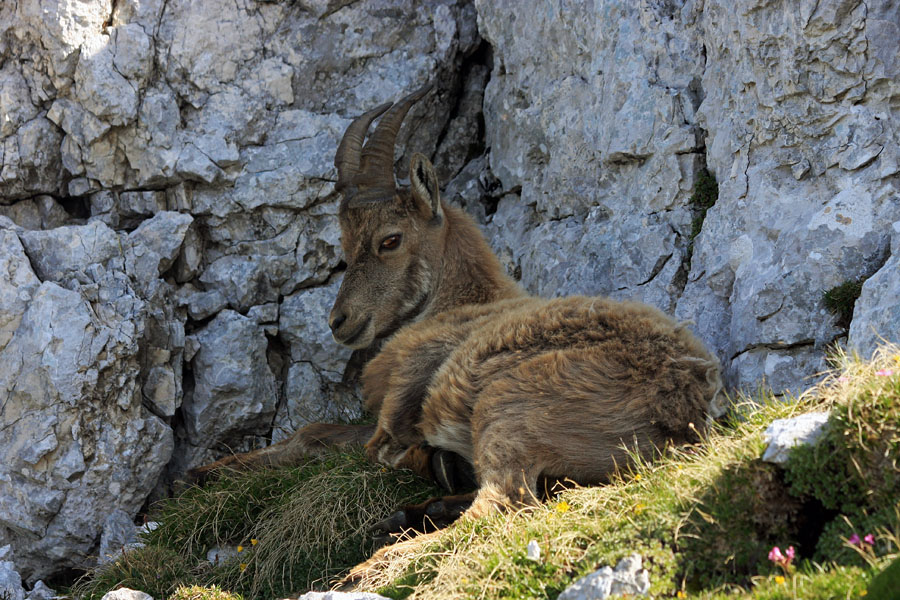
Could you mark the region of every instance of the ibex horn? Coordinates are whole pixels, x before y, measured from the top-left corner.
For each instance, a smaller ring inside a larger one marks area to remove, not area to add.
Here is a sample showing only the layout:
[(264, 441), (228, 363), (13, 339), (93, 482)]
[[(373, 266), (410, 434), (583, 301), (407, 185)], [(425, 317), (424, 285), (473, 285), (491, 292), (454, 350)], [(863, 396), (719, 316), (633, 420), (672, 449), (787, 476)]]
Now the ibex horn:
[(338, 179), (335, 189), (339, 190), (350, 183), (352, 178), (359, 173), (362, 144), (366, 133), (372, 121), (391, 107), (393, 103), (387, 102), (365, 113), (354, 120), (345, 132), (336, 152), (334, 163), (338, 173)]
[(380, 121), (362, 150), (360, 164), (360, 171), (365, 179), (365, 184), (374, 187), (383, 187), (393, 190), (395, 184), (393, 170), (394, 147), (398, 131), (411, 106), (431, 90), (433, 85), (429, 84), (410, 94), (400, 101), (392, 106)]

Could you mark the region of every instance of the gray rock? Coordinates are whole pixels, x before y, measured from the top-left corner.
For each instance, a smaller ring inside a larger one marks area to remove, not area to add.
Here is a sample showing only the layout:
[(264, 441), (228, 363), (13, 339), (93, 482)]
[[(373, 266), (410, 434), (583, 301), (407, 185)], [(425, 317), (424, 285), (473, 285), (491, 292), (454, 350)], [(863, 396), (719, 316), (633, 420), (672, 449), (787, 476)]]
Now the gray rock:
[(36, 197), (20, 201), (8, 206), (0, 206), (0, 216), (8, 217), (20, 227), (31, 230), (42, 229), (51, 229), (74, 223), (74, 219), (68, 215), (59, 203), (49, 196), (38, 196)]
[(890, 256), (881, 268), (871, 277), (867, 279), (863, 285), (861, 294), (854, 307), (854, 316), (849, 329), (849, 346), (855, 349), (865, 358), (870, 358), (877, 346), (886, 342), (900, 343), (900, 304), (897, 300), (900, 296), (900, 222), (895, 222), (892, 226), (892, 242)]
[(119, 588), (106, 593), (100, 600), (153, 600), (152, 596), (146, 593), (140, 591), (127, 588)]
[(632, 555), (621, 560), (614, 569), (606, 566), (578, 580), (559, 595), (559, 600), (601, 600), (607, 598), (622, 596), (647, 595), (649, 591), (650, 585), (648, 572), (642, 568), (642, 558), (638, 555)]
[(238, 553), (236, 548), (230, 547), (222, 548), (216, 547), (209, 550), (206, 555), (206, 560), (214, 566), (218, 566), (223, 564), (238, 557)]
[(188, 438), (192, 444), (209, 448), (244, 434), (265, 434), (271, 426), (277, 403), (276, 381), (268, 365), (266, 356), (267, 342), (265, 335), (255, 321), (230, 310), (224, 310), (195, 335), (199, 348), (191, 362), (195, 383), (193, 391), (184, 398), (183, 411)]
[(351, 354), (350, 350), (338, 345), (333, 339), (326, 319), (340, 285), (340, 277), (333, 282), (327, 286), (302, 290), (285, 298), (280, 310), (278, 326), (279, 336), (288, 346), (291, 360), (285, 383), (285, 402), (280, 406), (274, 422), (273, 442), (284, 438), (301, 426), (316, 421), (349, 421), (362, 415), (361, 401), (357, 389), (343, 382), (344, 367)]
[(123, 551), (135, 542), (138, 527), (134, 523), (133, 518), (120, 509), (114, 509), (104, 520), (98, 553), (98, 563), (103, 564), (117, 559)]
[(50, 588), (42, 581), (38, 580), (34, 585), (31, 590), (26, 593), (25, 600), (50, 600), (58, 595), (56, 591)]
[[(498, 3), (477, 2), (480, 30), (494, 47), (494, 69), (485, 92), (485, 124), (490, 166), (501, 187), (488, 193), (501, 201), (486, 227), (505, 264), (529, 290), (542, 294), (598, 293), (647, 301), (696, 324), (694, 330), (720, 356), (730, 385), (753, 388), (762, 378), (777, 392), (801, 389), (822, 367), (823, 348), (844, 333), (821, 303), (823, 292), (845, 281), (865, 277), (882, 268), (890, 240), (890, 225), (899, 219), (896, 142), (900, 136), (888, 98), (896, 94), (897, 47), (886, 39), (898, 33), (897, 7), (889, 2), (829, 11), (810, 0), (791, 8), (804, 18), (795, 20), (778, 5), (702, 3), (640, 5), (610, 0), (598, 7), (579, 3), (523, 13), (512, 20)], [(688, 262), (689, 239), (696, 211), (688, 202), (698, 171), (705, 164), (718, 178), (719, 200), (706, 216)], [(856, 318), (893, 332), (891, 305), (879, 286), (878, 301), (861, 301)], [(532, 49), (540, 45), (555, 48), (536, 61)], [(871, 285), (872, 292), (891, 272), (885, 271)], [(608, 35), (607, 23), (616, 23), (616, 35)], [(733, 48), (756, 48), (748, 53), (734, 53)], [(766, 53), (769, 47), (783, 48), (784, 53)]]
[(90, 267), (102, 267), (115, 257), (122, 257), (122, 248), (118, 235), (103, 223), (96, 221), (83, 226), (68, 226), (45, 231), (26, 231), (19, 235), (39, 278), (44, 281), (52, 281), (64, 284), (73, 281), (82, 284), (90, 283)]
[[(0, 560), (0, 595), (9, 600), (24, 600), (25, 596), (25, 592), (22, 586), (22, 581), (20, 576), (16, 569), (15, 564), (10, 560)], [(10, 551), (10, 545), (0, 548), (0, 554), (8, 555)], [(5, 558), (5, 556), (0, 556), (0, 559)]]
[(823, 433), (830, 414), (829, 412), (808, 413), (787, 419), (775, 419), (764, 433), (768, 445), (761, 459), (774, 464), (783, 464), (788, 460), (791, 449), (797, 446), (813, 444)]
[(18, 237), (12, 230), (0, 228), (0, 352), (7, 345), (17, 329), (34, 292), (41, 283), (31, 269), (30, 264)]
[(385, 597), (375, 593), (365, 592), (341, 592), (337, 591), (319, 592), (312, 591), (299, 596), (296, 600), (387, 600)]
[(145, 221), (135, 230), (127, 236), (131, 242), (134, 260), (134, 277), (141, 281), (153, 281), (162, 273), (169, 269), (178, 255), (187, 231), (193, 220), (192, 216), (176, 212), (164, 211), (158, 213), (151, 218)]
[(526, 550), (526, 558), (531, 561), (540, 562), (541, 558), (541, 549), (539, 544), (536, 540), (532, 540), (528, 542)]
[(118, 236), (101, 223), (46, 231), (20, 231), (20, 236), (36, 255), (33, 261), (47, 279), (57, 278), (72, 289), (67, 289), (52, 281), (40, 283), (30, 267), (23, 248), (16, 243), (14, 230), (0, 230), (7, 266), (0, 284), (0, 295), (14, 319), (5, 324), (0, 359), (0, 389), (6, 390), (0, 402), (0, 444), (5, 450), (0, 469), (0, 524), (9, 529), (19, 572), (33, 581), (64, 565), (87, 567), (105, 516), (116, 509), (135, 515), (170, 457), (173, 446), (172, 430), (142, 408), (137, 382), (138, 331), (142, 328), (146, 306), (123, 273)]

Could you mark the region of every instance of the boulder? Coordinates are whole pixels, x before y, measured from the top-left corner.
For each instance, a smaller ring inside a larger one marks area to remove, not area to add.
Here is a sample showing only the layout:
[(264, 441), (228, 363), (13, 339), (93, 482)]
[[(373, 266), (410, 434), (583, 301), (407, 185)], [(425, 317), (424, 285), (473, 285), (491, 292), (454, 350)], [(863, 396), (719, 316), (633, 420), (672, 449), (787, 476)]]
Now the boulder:
[(621, 560), (614, 569), (606, 566), (576, 581), (559, 595), (559, 600), (602, 600), (606, 598), (625, 596), (646, 596), (650, 588), (649, 574), (642, 566), (642, 558), (638, 555), (632, 555)]
[(799, 415), (791, 418), (774, 420), (766, 430), (764, 435), (768, 445), (761, 459), (774, 464), (783, 465), (788, 459), (792, 448), (797, 446), (814, 444), (817, 439), (823, 434), (830, 414), (829, 412), (819, 412)]

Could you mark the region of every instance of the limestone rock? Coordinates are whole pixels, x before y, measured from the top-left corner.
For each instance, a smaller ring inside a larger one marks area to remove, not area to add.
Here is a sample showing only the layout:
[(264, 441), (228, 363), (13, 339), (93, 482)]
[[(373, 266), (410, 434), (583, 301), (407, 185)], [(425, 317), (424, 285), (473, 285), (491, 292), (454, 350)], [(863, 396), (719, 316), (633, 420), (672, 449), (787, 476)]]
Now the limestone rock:
[(136, 541), (136, 534), (137, 528), (129, 515), (122, 510), (114, 509), (104, 520), (98, 553), (98, 562), (101, 564), (116, 560), (124, 550)]
[(152, 596), (146, 593), (140, 591), (127, 588), (119, 588), (106, 593), (101, 600), (153, 600)]
[[(485, 93), (485, 119), (490, 168), (499, 181), (499, 189), (486, 192), (498, 208), (487, 219), (487, 229), (506, 266), (531, 291), (542, 294), (599, 293), (648, 301), (688, 322), (721, 359), (728, 385), (750, 388), (762, 379), (777, 392), (799, 389), (823, 367), (823, 348), (846, 334), (822, 305), (823, 292), (845, 281), (866, 278), (885, 266), (893, 224), (899, 218), (897, 142), (900, 136), (891, 99), (897, 96), (898, 47), (887, 40), (898, 33), (898, 6), (888, 2), (822, 6), (814, 0), (792, 5), (724, 2), (639, 4), (608, 0), (600, 6), (552, 3), (547, 11), (527, 11), (511, 19), (497, 3), (477, 2), (480, 32), (494, 45), (494, 68)], [(698, 209), (690, 204), (691, 190), (703, 165), (715, 173), (719, 196), (693, 240), (692, 221), (700, 225)], [(894, 330), (880, 315), (893, 313), (879, 286), (879, 301), (861, 301), (854, 318)], [(891, 275), (888, 269), (872, 282), (870, 291)], [(549, 48), (536, 60), (533, 47)]]
[(849, 332), (849, 345), (866, 358), (870, 357), (878, 345), (888, 342), (900, 343), (900, 305), (897, 301), (900, 296), (900, 222), (895, 222), (892, 227), (892, 242), (890, 256), (881, 268), (863, 284), (862, 291), (854, 309), (854, 315)]
[(761, 459), (775, 464), (784, 464), (788, 459), (791, 449), (797, 446), (813, 444), (823, 434), (830, 412), (822, 412), (820, 413), (808, 413), (787, 419), (777, 419), (765, 430), (765, 437), (768, 445)]
[(25, 600), (51, 600), (58, 595), (57, 594), (54, 589), (49, 588), (43, 581), (38, 580), (30, 591), (26, 593)]
[(632, 555), (622, 559), (614, 569), (606, 566), (576, 581), (559, 595), (559, 600), (601, 600), (607, 598), (623, 596), (646, 596), (649, 591), (650, 585), (648, 572), (642, 568), (642, 558), (638, 555)]
[(337, 591), (319, 592), (312, 591), (299, 596), (296, 600), (387, 600), (385, 597), (375, 593), (365, 592), (341, 592)]
[(16, 570), (15, 565), (11, 560), (4, 560), (4, 555), (9, 553), (10, 549), (10, 545), (0, 548), (0, 595), (9, 600), (24, 600), (25, 596), (25, 592), (22, 586), (22, 581), (20, 575)]
[(285, 385), (285, 401), (278, 411), (274, 424), (273, 441), (285, 438), (302, 425), (318, 421), (349, 421), (362, 415), (360, 396), (354, 386), (344, 383), (343, 378), (344, 368), (352, 352), (334, 342), (326, 319), (340, 286), (339, 278), (329, 285), (299, 291), (285, 298), (281, 306), (278, 326), (280, 338), (284, 340), (289, 349), (290, 359)]
[(192, 444), (209, 448), (244, 434), (265, 434), (268, 430), (275, 412), (277, 400), (276, 381), (268, 365), (266, 356), (267, 340), (259, 325), (253, 320), (230, 310), (223, 310), (207, 326), (195, 334), (199, 349), (191, 361), (194, 377), (194, 389), (184, 397), (183, 411), (188, 438)]
[(539, 544), (536, 540), (532, 540), (528, 542), (526, 550), (526, 558), (531, 561), (540, 562), (541, 558), (541, 549)]
[(0, 215), (7, 217), (24, 229), (36, 230), (41, 229), (51, 229), (70, 224), (75, 221), (62, 207), (56, 200), (49, 196), (37, 196), (37, 197), (20, 201), (8, 206), (0, 206)]

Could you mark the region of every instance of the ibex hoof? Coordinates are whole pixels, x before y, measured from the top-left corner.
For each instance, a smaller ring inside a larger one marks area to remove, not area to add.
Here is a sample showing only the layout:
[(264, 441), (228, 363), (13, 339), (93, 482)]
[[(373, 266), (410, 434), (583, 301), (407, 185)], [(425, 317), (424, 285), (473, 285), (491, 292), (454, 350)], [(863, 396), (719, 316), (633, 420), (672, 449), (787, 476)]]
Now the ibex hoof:
[(474, 498), (474, 494), (440, 497), (430, 499), (420, 504), (407, 506), (373, 525), (369, 530), (375, 534), (375, 542), (381, 544), (389, 542), (401, 534), (414, 532), (419, 533), (426, 533), (445, 528), (454, 522), (469, 508)]

